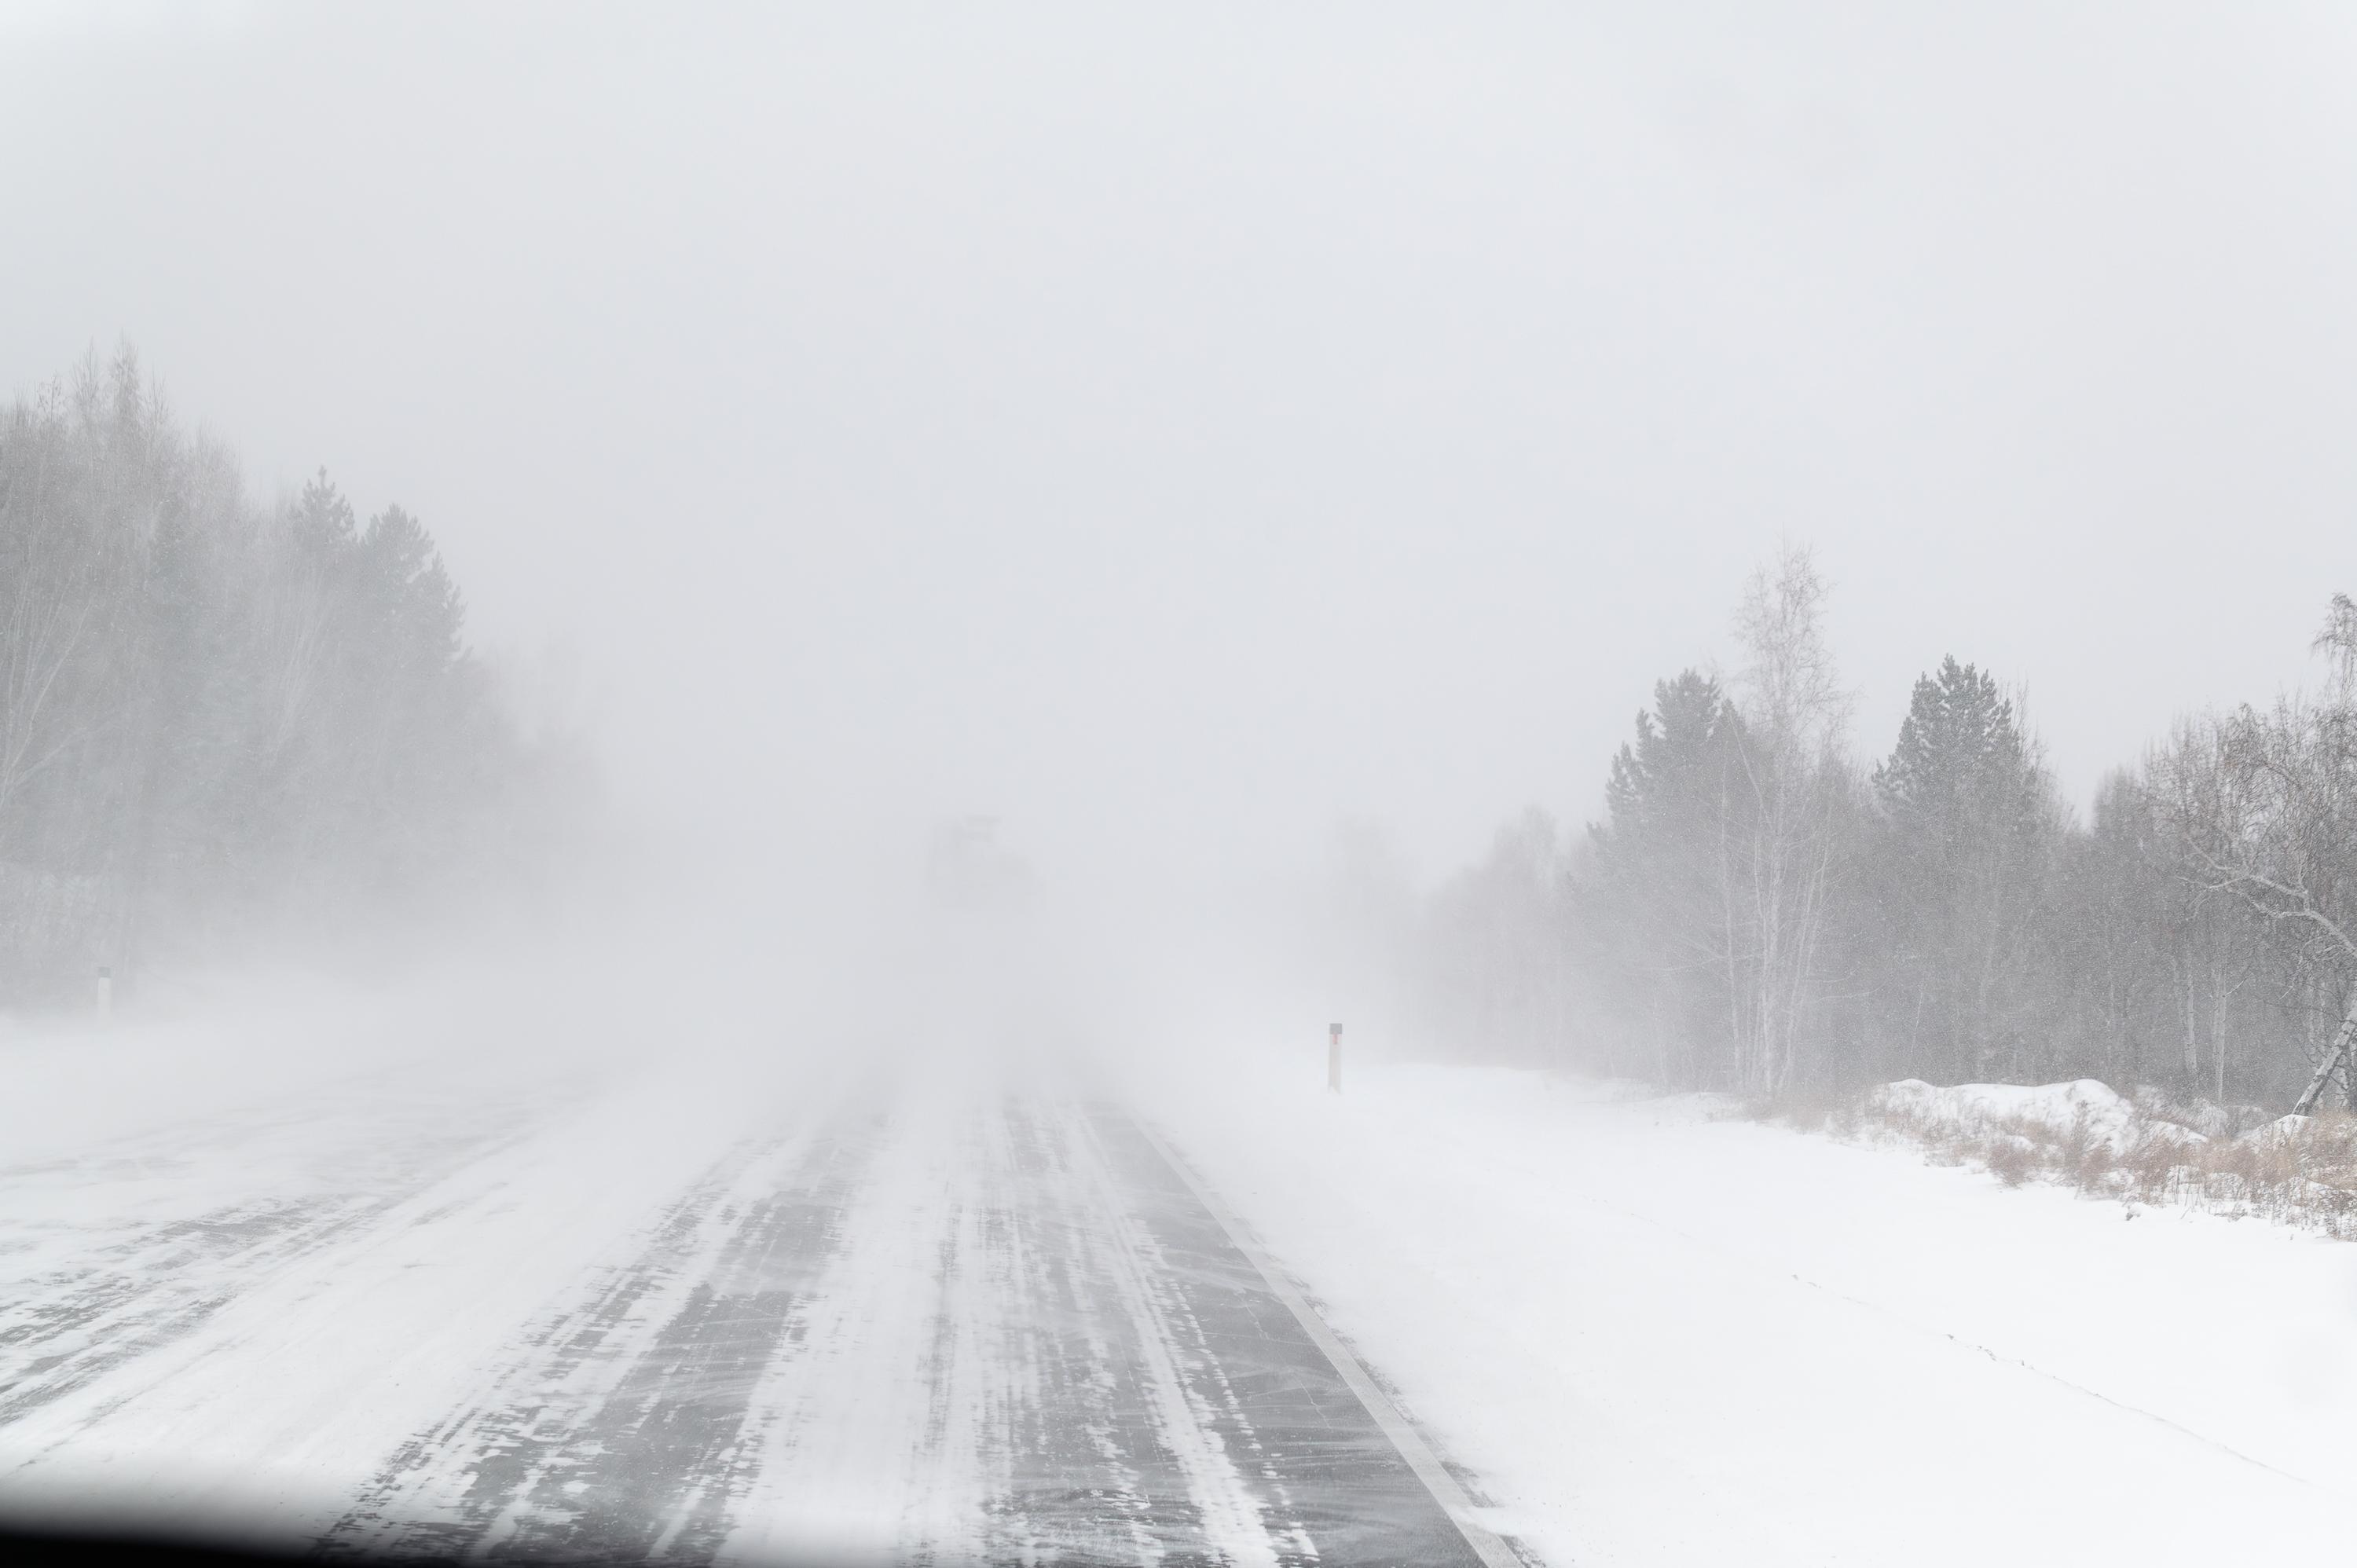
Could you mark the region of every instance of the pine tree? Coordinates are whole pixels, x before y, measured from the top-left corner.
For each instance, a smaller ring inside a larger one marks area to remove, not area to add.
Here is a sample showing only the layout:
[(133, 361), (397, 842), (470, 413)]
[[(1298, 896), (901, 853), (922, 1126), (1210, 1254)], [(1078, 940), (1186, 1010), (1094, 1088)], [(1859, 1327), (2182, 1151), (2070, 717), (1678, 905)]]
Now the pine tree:
[(1935, 673), (1919, 678), (1893, 753), (1873, 774), (1873, 788), (1886, 829), (1882, 900), (1897, 961), (1885, 1018), (1904, 1029), (1909, 1060), (1954, 1079), (2018, 1069), (2027, 1042), (2008, 1004), (2020, 993), (2039, 899), (2044, 785), (2007, 700), (1992, 676), (1949, 656)]
[(1617, 754), (1607, 787), (1608, 823), (1591, 828), (1594, 868), (1578, 891), (1589, 942), (1607, 955), (1631, 1000), (1651, 1020), (1657, 1069), (1667, 1080), (1696, 1085), (1729, 1078), (1731, 1050), (1729, 965), (1734, 956), (1726, 877), (1734, 748), (1743, 744), (1740, 722), (1717, 681), (1692, 670), (1655, 684), (1653, 710), (1637, 714), (1635, 738)]

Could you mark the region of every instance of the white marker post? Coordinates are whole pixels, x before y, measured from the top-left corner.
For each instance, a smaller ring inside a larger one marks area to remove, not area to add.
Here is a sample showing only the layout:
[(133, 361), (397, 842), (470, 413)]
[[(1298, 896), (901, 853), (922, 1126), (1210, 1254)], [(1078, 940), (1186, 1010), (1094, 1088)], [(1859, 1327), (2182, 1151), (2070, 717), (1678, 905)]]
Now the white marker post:
[(1328, 1062), (1329, 1091), (1339, 1093), (1341, 1090), (1341, 1045), (1342, 1025), (1337, 1021), (1329, 1026), (1329, 1046)]
[(96, 1015), (101, 1022), (111, 1020), (112, 1005), (112, 972), (110, 966), (98, 966), (95, 988)]

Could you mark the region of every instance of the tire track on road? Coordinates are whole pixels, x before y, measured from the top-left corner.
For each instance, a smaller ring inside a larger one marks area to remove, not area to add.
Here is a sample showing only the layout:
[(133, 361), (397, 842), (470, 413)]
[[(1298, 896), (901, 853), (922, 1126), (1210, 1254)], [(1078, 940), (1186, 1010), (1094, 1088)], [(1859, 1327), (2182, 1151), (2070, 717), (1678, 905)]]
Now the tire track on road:
[(1440, 1502), (1440, 1491), (1459, 1489), (1445, 1472), (1436, 1483), (1424, 1477), (1406, 1450), (1424, 1446), (1412, 1429), (1393, 1436), (1374, 1405), (1385, 1402), (1379, 1386), (1357, 1392), (1351, 1379), (1367, 1376), (1338, 1340), (1330, 1354), (1312, 1332), (1332, 1333), (1277, 1293), (1283, 1281), (1246, 1253), (1208, 1190), (1200, 1193), (1133, 1117), (1114, 1105), (1092, 1106), (1090, 1125), (1163, 1267), (1160, 1281), (1178, 1298), (1171, 1316), (1189, 1329), (1194, 1396), (1209, 1424), (1227, 1437), (1262, 1494), (1273, 1537), (1300, 1544), (1305, 1556), (1329, 1568), (1481, 1567), (1490, 1561), (1516, 1561), (1522, 1554), (1480, 1524), (1463, 1525)]
[(320, 1543), (322, 1557), (530, 1557), (578, 1562), (706, 1562), (726, 1532), (726, 1507), (760, 1460), (759, 1436), (746, 1430), (754, 1389), (767, 1368), (800, 1347), (808, 1294), (839, 1243), (843, 1209), (858, 1185), (873, 1142), (872, 1130), (856, 1122), (813, 1142), (772, 1138), (734, 1149), (667, 1212), (640, 1256), (528, 1337), (489, 1399), (462, 1410), (407, 1443)]
[(767, 1439), (722, 1561), (836, 1563), (1323, 1565), (1448, 1564), (1480, 1568), (1462, 1536), (1302, 1326), (1126, 1116), (1048, 1091), (931, 1104), (901, 1116), (846, 1219), (846, 1240), (812, 1304), (813, 1353), (778, 1365), (758, 1400)]

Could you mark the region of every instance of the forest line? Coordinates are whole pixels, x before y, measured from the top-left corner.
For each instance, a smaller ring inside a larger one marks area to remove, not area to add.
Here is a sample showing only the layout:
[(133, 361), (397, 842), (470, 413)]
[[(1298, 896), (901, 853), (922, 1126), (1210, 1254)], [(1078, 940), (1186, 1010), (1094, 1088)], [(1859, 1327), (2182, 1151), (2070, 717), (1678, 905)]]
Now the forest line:
[(578, 748), (564, 735), (534, 732), (465, 638), (465, 601), (424, 524), (394, 504), (362, 518), (323, 472), (274, 506), (250, 498), (229, 449), (182, 429), (127, 347), (0, 409), (0, 1000), (27, 1003), (84, 997), (101, 966), (124, 993), (156, 964), (227, 954), (263, 931), (318, 933), (433, 908), (526, 867), (582, 780)]
[(1602, 819), (1569, 836), (1535, 808), (1501, 829), (1487, 857), (1376, 926), (1405, 972), (1421, 1034), (1479, 1058), (1560, 1061), (1680, 1088), (1721, 1090), (1769, 1101), (1894, 1080), (2044, 1082), (2080, 1078), (2283, 1107), (2357, 1100), (2349, 1055), (2357, 986), (2357, 606), (2334, 595), (2314, 644), (2330, 669), (2321, 690), (2182, 718), (2138, 760), (2105, 775), (2084, 818), (2064, 799), (2014, 694), (1990, 672), (1951, 655), (1916, 678), (1908, 712), (1886, 749), (1860, 757), (1823, 628), (1826, 587), (1807, 551), (1793, 549), (1753, 576), (1734, 621), (1743, 664), (1726, 679), (1695, 666), (1661, 679), (1610, 766)]

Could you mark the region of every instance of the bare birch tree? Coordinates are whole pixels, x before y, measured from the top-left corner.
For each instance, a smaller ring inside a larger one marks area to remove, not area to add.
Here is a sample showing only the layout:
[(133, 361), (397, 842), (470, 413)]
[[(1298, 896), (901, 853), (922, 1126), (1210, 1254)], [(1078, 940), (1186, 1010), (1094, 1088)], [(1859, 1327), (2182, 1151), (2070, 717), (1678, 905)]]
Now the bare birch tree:
[[(2322, 697), (2286, 696), (2264, 713), (2247, 704), (2192, 735), (2176, 751), (2167, 800), (2171, 822), (2189, 854), (2190, 874), (2205, 891), (2234, 897), (2262, 924), (2316, 996), (2339, 1015), (2338, 1025), (2319, 1047), (2314, 1073), (2294, 1109), (2310, 1111), (2337, 1075), (2345, 1074), (2357, 1036), (2357, 605), (2337, 594), (2315, 646), (2328, 656), (2331, 672)], [(2352, 1101), (2357, 1104), (2357, 1079), (2351, 1079)]]
[(1807, 549), (1787, 546), (1770, 564), (1754, 573), (1737, 614), (1736, 630), (1747, 659), (1738, 684), (1745, 743), (1733, 749), (1739, 766), (1731, 775), (1742, 796), (1727, 821), (1732, 852), (1725, 858), (1730, 922), (1744, 955), (1730, 974), (1737, 1052), (1746, 1087), (1758, 1093), (1778, 1095), (1791, 1084), (1800, 1062), (1818, 969), (1818, 955), (1840, 849), (1835, 817), (1846, 773), (1841, 747), (1850, 706), (1825, 640), (1822, 619), (1827, 589)]
[(98, 661), (114, 609), (118, 553), (97, 527), (82, 494), (93, 482), (67, 424), (61, 398), (53, 394), (39, 404), (9, 410), (0, 442), (0, 845), (26, 787), (111, 716), (102, 704), (75, 700), (74, 676)]
[(247, 501), (225, 452), (179, 434), (127, 348), (105, 362), (93, 358), (38, 399), (0, 407), (0, 1002), (83, 985), (92, 962), (132, 970), (153, 935), (275, 918), (296, 924), (305, 890), (310, 916), (327, 918), (414, 892), (429, 899), (497, 854), (540, 788), (563, 788), (543, 767), (552, 746), (532, 743), (501, 708), (462, 640), (463, 604), (423, 525), (389, 507), (362, 529), (324, 476), (274, 517)]

